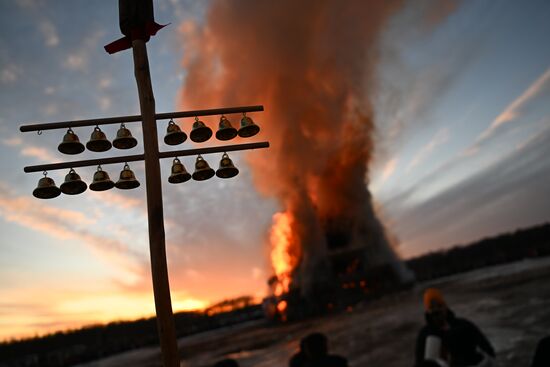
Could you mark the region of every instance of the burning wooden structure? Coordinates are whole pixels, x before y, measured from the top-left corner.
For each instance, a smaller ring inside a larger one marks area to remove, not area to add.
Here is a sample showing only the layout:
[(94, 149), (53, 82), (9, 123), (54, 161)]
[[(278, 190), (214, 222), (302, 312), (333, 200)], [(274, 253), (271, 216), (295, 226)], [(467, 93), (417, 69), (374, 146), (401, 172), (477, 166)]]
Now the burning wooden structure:
[[(306, 317), (350, 308), (357, 302), (411, 286), (414, 281), (414, 276), (398, 258), (388, 244), (378, 221), (373, 222), (376, 226), (370, 228), (370, 236), (365, 237), (363, 231), (356, 232), (351, 221), (333, 220), (325, 222), (324, 230), (325, 236), (324, 241), (313, 246), (318, 248), (316, 263), (313, 267), (307, 265), (302, 267), (308, 260), (302, 258), (304, 251), (296, 251), (300, 257), (287, 263), (285, 267), (293, 269), (288, 272), (272, 276), (268, 281), (270, 295), (264, 299), (263, 305), (265, 314), (269, 319), (283, 321), (299, 319)], [(291, 234), (284, 230), (271, 238), (274, 252), (278, 251), (277, 246), (282, 246), (287, 249), (292, 248), (292, 244), (283, 242), (290, 237), (280, 237), (281, 233)], [(286, 260), (292, 259), (287, 256)], [(312, 274), (304, 273), (308, 271)]]

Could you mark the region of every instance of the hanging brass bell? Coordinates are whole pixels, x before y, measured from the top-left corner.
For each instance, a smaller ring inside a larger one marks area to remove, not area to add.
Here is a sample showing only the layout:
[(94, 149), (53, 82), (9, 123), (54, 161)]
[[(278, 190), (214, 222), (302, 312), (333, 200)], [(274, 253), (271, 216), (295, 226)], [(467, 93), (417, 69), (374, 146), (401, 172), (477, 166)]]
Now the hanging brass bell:
[(233, 127), (228, 119), (224, 116), (223, 115), (220, 119), (218, 132), (217, 130), (216, 134), (216, 138), (219, 140), (223, 141), (230, 140), (237, 136), (237, 130)]
[(127, 129), (123, 123), (117, 132), (117, 136), (113, 141), (113, 146), (118, 149), (131, 149), (137, 145), (137, 141), (132, 135), (129, 129)]
[(200, 143), (203, 142), (207, 141), (213, 135), (212, 130), (208, 127), (201, 121), (197, 118), (195, 118), (195, 122), (193, 124), (192, 130), (190, 134), (190, 139), (194, 142)]
[(90, 140), (86, 144), (86, 148), (91, 151), (96, 152), (101, 152), (108, 151), (112, 146), (111, 142), (107, 139), (105, 134), (97, 125), (91, 135)]
[(44, 177), (40, 178), (37, 187), (33, 191), (33, 196), (40, 199), (49, 199), (54, 198), (60, 195), (61, 191), (55, 184), (54, 180), (51, 178), (46, 176), (46, 173), (44, 173)]
[(245, 115), (244, 115), (242, 119), (241, 120), (241, 126), (238, 131), (239, 136), (244, 138), (251, 137), (257, 134), (260, 130), (259, 126), (255, 124), (251, 118)]
[(101, 166), (99, 166), (93, 177), (93, 182), (89, 186), (90, 190), (95, 191), (105, 191), (110, 189), (114, 187), (115, 183), (111, 180), (107, 172), (102, 170)]
[(171, 174), (169, 178), (168, 179), (169, 183), (175, 184), (178, 183), (182, 183), (187, 181), (191, 179), (191, 175), (187, 172), (184, 166), (177, 157), (173, 160), (173, 164), (171, 170)]
[(133, 189), (139, 187), (140, 185), (139, 181), (136, 179), (134, 174), (127, 163), (126, 163), (123, 170), (121, 171), (120, 176), (118, 181), (116, 182), (115, 187), (119, 189)]
[(67, 132), (64, 136), (62, 142), (58, 146), (58, 150), (62, 153), (72, 155), (82, 153), (85, 149), (84, 145), (80, 142), (78, 136), (74, 133), (72, 129), (69, 128)]
[(230, 178), (236, 176), (239, 172), (239, 171), (233, 164), (227, 153), (223, 153), (218, 170), (216, 170), (216, 176), (220, 178)]
[(69, 172), (65, 177), (65, 181), (61, 184), (60, 189), (62, 193), (69, 195), (76, 195), (84, 192), (87, 188), (87, 184), (81, 180), (80, 176), (76, 173), (74, 169), (71, 168)]
[(185, 132), (181, 131), (180, 127), (172, 120), (170, 120), (167, 127), (167, 132), (164, 138), (164, 142), (168, 145), (177, 145), (183, 143), (187, 138), (187, 136)]
[(199, 155), (197, 158), (195, 165), (195, 171), (192, 176), (193, 179), (199, 181), (203, 181), (208, 179), (214, 176), (215, 172), (214, 171), (203, 158)]

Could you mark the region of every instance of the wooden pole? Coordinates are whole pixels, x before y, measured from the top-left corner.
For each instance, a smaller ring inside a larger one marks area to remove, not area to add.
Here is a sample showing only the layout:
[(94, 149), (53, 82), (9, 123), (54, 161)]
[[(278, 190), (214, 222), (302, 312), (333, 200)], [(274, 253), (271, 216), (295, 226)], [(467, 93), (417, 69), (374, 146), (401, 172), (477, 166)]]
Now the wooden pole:
[(151, 82), (146, 46), (144, 40), (133, 40), (132, 43), (135, 74), (138, 90), (142, 121), (145, 167), (148, 219), (152, 277), (158, 329), (163, 362), (164, 367), (179, 367), (180, 361), (177, 345), (174, 319), (172, 310), (167, 267), (164, 229), (158, 141), (155, 114), (155, 102)]

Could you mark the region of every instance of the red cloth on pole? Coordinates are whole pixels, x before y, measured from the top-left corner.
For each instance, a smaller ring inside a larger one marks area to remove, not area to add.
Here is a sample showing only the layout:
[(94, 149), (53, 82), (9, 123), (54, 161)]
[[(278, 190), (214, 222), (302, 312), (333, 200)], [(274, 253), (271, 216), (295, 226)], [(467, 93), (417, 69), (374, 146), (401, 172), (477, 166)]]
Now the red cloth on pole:
[(146, 23), (144, 27), (140, 28), (135, 28), (131, 30), (131, 35), (123, 37), (110, 43), (104, 47), (106, 51), (110, 54), (112, 54), (132, 47), (132, 41), (136, 39), (140, 39), (148, 42), (151, 36), (154, 36), (161, 29), (170, 24), (161, 25), (153, 21)]

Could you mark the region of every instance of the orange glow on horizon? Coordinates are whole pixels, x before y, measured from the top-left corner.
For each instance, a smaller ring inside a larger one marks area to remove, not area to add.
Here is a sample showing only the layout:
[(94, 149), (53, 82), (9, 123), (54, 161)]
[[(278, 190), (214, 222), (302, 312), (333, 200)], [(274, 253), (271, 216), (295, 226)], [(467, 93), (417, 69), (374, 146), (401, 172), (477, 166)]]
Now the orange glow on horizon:
[[(88, 326), (107, 324), (111, 322), (129, 321), (156, 316), (152, 294), (146, 292), (133, 294), (105, 291), (82, 293), (68, 292), (64, 298), (58, 294), (44, 294), (37, 289), (31, 291), (32, 297), (26, 297), (27, 306), (15, 315), (13, 314), (0, 315), (0, 341), (29, 338), (39, 336), (43, 336), (60, 331), (75, 330)], [(209, 301), (176, 295), (172, 294), (172, 302), (174, 313), (185, 311), (202, 311), (210, 305)], [(41, 301), (32, 302), (37, 299)]]

